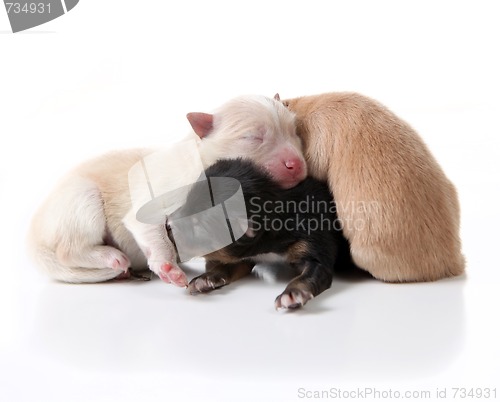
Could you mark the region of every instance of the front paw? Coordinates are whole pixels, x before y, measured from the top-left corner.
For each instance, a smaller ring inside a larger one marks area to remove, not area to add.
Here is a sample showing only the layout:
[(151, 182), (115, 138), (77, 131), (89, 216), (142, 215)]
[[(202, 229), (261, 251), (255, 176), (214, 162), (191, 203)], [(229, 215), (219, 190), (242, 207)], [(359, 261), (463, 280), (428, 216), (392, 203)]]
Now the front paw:
[(275, 302), (275, 306), (276, 310), (289, 309), (297, 309), (303, 306), (310, 300), (314, 297), (311, 292), (295, 288), (296, 289), (287, 289), (280, 295), (276, 298)]
[(171, 263), (163, 263), (159, 268), (157, 273), (161, 280), (167, 283), (171, 283), (177, 286), (182, 287), (187, 287), (188, 283), (186, 274), (176, 265)]
[(222, 287), (228, 284), (229, 282), (228, 278), (224, 275), (220, 273), (212, 273), (208, 272), (201, 275), (193, 279), (188, 285), (188, 289), (191, 294), (206, 293), (218, 288)]

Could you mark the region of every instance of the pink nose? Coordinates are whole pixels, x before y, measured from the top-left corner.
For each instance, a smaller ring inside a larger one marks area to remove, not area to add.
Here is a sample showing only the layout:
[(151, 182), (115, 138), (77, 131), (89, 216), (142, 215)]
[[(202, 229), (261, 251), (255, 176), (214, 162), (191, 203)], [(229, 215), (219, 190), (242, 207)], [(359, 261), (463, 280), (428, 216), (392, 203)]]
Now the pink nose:
[(301, 174), (303, 168), (302, 166), (302, 162), (298, 159), (289, 159), (283, 162), (291, 175), (296, 176)]

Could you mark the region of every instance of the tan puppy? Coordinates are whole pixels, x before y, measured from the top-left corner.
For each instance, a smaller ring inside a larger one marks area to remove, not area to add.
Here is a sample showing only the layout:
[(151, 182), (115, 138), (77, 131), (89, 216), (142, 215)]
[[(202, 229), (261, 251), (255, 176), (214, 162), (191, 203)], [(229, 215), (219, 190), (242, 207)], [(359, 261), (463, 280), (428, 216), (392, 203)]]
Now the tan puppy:
[(344, 225), (343, 233), (349, 241), (354, 262), (377, 278), (389, 282), (431, 281), (464, 273), (464, 263), (459, 235), (459, 205), (456, 191), (422, 140), (412, 128), (386, 108), (375, 101), (355, 93), (331, 93), (314, 96), (302, 97), (285, 101), (285, 105), (297, 115), (297, 132), (303, 141), (304, 153), (310, 175), (328, 182), (337, 203), (338, 216)]
[[(137, 149), (107, 154), (82, 164), (67, 175), (35, 215), (30, 232), (30, 249), (39, 266), (53, 278), (67, 282), (99, 282), (108, 280), (127, 273), (129, 267), (150, 269), (163, 280), (181, 286), (187, 286), (186, 274), (177, 266), (175, 249), (168, 237), (165, 224), (147, 224), (138, 221), (132, 208), (129, 190), (128, 173), (132, 166), (154, 151)], [(250, 157), (256, 164), (264, 167), (283, 188), (291, 188), (306, 177), (306, 166), (302, 155), (300, 140), (295, 133), (294, 116), (279, 101), (259, 96), (246, 96), (229, 101), (213, 114), (201, 113), (189, 113), (188, 119), (198, 137), (198, 151), (204, 166), (208, 166), (220, 158)]]

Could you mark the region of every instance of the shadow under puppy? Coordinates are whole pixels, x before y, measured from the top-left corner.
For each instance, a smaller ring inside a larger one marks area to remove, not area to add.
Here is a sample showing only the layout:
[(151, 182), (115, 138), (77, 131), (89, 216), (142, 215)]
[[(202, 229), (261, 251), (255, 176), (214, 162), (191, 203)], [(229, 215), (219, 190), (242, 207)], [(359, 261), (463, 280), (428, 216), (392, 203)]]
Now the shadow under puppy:
[[(266, 172), (251, 161), (237, 159), (219, 161), (205, 170), (212, 196), (211, 205), (222, 205), (225, 211), (225, 220), (218, 222), (209, 215), (200, 219), (200, 211), (208, 205), (201, 206), (200, 201), (204, 198), (205, 182), (197, 182), (191, 190), (184, 206), (168, 217), (169, 223), (179, 218), (194, 217), (190, 225), (190, 233), (182, 232), (183, 238), (188, 238), (195, 249), (206, 239), (201, 239), (199, 229), (202, 225), (209, 229), (204, 235), (217, 238), (218, 233), (229, 227), (236, 240), (223, 248), (205, 255), (206, 263), (206, 273), (193, 279), (187, 287), (192, 294), (208, 292), (226, 285), (248, 274), (256, 263), (274, 260), (279, 257), (289, 263), (300, 274), (289, 283), (283, 293), (276, 298), (275, 305), (277, 309), (291, 309), (298, 308), (331, 286), (335, 264), (340, 253), (349, 255), (348, 244), (338, 227), (335, 204), (327, 184), (311, 177), (307, 178), (295, 187), (288, 189), (281, 188)], [(224, 204), (236, 191), (235, 185), (225, 180), (226, 185), (217, 185), (216, 179), (233, 178), (237, 188), (241, 185), (248, 221), (231, 218), (229, 201)]]

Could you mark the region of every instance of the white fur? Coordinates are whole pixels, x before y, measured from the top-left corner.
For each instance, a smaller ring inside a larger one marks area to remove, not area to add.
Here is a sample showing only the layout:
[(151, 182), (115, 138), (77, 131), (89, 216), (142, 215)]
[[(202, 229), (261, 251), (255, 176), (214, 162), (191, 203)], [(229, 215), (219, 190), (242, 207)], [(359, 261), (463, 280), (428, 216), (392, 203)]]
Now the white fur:
[[(165, 225), (148, 225), (137, 221), (132, 211), (128, 183), (128, 172), (130, 168), (153, 150), (134, 149), (125, 151), (113, 152), (83, 163), (64, 178), (34, 216), (29, 236), (29, 245), (31, 252), (39, 267), (54, 279), (73, 283), (105, 281), (116, 277), (131, 267), (142, 269), (149, 268), (164, 280), (185, 287), (187, 279), (176, 263), (177, 258), (174, 247), (168, 238)], [(268, 167), (271, 174), (288, 185), (302, 180), (306, 172), (299, 139), (295, 134), (294, 115), (275, 100), (257, 96), (248, 96), (234, 99), (221, 107), (214, 115), (213, 131), (202, 141), (198, 141), (200, 154), (205, 167), (222, 158), (243, 157), (252, 158), (258, 164)], [(278, 159), (283, 160), (290, 157), (299, 159), (304, 166), (299, 176), (291, 178), (286, 177), (286, 169), (272, 164)], [(256, 141), (255, 136), (264, 133), (264, 141)], [(166, 263), (173, 267), (171, 271), (165, 268)]]

